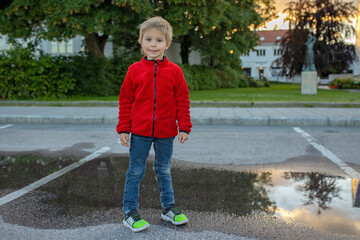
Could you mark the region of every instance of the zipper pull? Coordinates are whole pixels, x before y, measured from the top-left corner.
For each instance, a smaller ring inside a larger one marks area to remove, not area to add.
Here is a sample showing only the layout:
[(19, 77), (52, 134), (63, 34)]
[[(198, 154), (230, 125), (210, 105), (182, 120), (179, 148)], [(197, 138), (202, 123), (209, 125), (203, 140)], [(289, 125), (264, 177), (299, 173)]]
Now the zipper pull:
[(157, 73), (157, 67), (158, 63), (155, 59), (155, 77)]

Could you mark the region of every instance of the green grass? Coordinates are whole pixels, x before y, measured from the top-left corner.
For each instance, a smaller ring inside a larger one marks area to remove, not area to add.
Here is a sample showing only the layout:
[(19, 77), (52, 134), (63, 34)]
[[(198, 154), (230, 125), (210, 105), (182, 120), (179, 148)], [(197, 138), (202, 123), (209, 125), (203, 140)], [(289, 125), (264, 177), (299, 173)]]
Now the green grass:
[(69, 97), (58, 98), (54, 97), (44, 97), (33, 99), (35, 101), (118, 101), (119, 96), (73, 96)]
[[(213, 102), (238, 102), (240, 103), (245, 102), (249, 103), (254, 102), (303, 102), (326, 103), (360, 103), (360, 92), (350, 92), (342, 90), (328, 90), (318, 89), (317, 95), (301, 95), (301, 84), (291, 84), (271, 83), (271, 87), (257, 88), (247, 88), (225, 89), (208, 90), (190, 91), (190, 101)], [(74, 96), (76, 97), (58, 98), (45, 98), (33, 99), (36, 101), (118, 101), (118, 96), (92, 97), (94, 96)]]
[(360, 103), (360, 92), (349, 92), (341, 90), (330, 90), (318, 89), (316, 95), (301, 95), (301, 84), (287, 84), (271, 83), (271, 87), (267, 88), (248, 88), (226, 89), (208, 90), (194, 91), (190, 92), (190, 101), (206, 101), (229, 102), (330, 102), (353, 103)]

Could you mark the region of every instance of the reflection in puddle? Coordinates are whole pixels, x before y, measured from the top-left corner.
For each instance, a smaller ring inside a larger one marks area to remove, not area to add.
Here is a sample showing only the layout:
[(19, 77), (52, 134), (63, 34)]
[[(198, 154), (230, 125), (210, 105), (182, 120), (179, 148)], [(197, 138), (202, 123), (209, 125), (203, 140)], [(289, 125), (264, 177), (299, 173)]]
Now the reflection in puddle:
[(52, 173), (69, 165), (75, 161), (73, 157), (59, 157), (55, 158), (32, 155), (6, 156), (0, 156), (0, 190), (5, 188), (14, 189), (20, 188), (30, 184)]
[[(202, 168), (172, 168), (173, 181), (177, 203), (184, 211), (189, 210), (204, 212), (219, 212), (229, 213), (235, 216), (243, 216), (254, 214), (279, 216), (287, 221), (293, 221), (317, 228), (324, 231), (360, 235), (360, 209), (352, 206), (359, 206), (359, 181), (337, 176), (331, 176), (317, 173), (287, 172), (276, 170), (262, 173), (226, 171)], [(122, 207), (123, 186), (129, 158), (109, 155), (91, 161), (42, 187), (41, 190), (50, 193), (54, 198), (46, 200), (46, 204), (53, 206), (58, 210), (57, 214), (72, 216), (80, 216), (92, 211), (103, 210)], [(41, 161), (35, 157), (31, 160), (23, 161), (0, 158), (1, 174), (1, 189), (8, 188), (21, 187), (52, 171), (58, 170), (61, 162), (55, 159)], [(154, 172), (152, 168), (152, 162), (148, 162), (145, 176), (140, 187), (140, 206), (145, 209), (154, 208), (160, 209), (158, 189)]]
[[(174, 168), (172, 171), (173, 181), (177, 203), (181, 208), (190, 210), (210, 212), (222, 211), (238, 215), (244, 215), (257, 213), (262, 214), (274, 214), (276, 207), (267, 195), (265, 186), (271, 182), (271, 173), (248, 173), (224, 171), (219, 171), (207, 169), (188, 169), (186, 170)], [(58, 197), (47, 203), (63, 207), (63, 214), (82, 214), (89, 210), (97, 210), (122, 206), (123, 187), (128, 163), (128, 158), (102, 158), (86, 164), (82, 167), (71, 172), (64, 177), (57, 179), (43, 187), (42, 190), (53, 193)], [(148, 163), (146, 173), (140, 187), (140, 197), (139, 201), (142, 208), (161, 208), (159, 201), (158, 187), (152, 167), (152, 163)]]
[(352, 186), (353, 206), (356, 207), (360, 208), (360, 184), (359, 180), (355, 179), (352, 179)]
[(317, 173), (273, 172), (274, 186), (265, 188), (268, 190), (268, 195), (278, 206), (275, 215), (279, 216), (288, 221), (293, 221), (302, 223), (309, 226), (313, 226), (327, 232), (342, 233), (356, 235), (360, 235), (360, 208), (353, 208), (353, 190), (352, 179), (335, 176), (328, 176)]

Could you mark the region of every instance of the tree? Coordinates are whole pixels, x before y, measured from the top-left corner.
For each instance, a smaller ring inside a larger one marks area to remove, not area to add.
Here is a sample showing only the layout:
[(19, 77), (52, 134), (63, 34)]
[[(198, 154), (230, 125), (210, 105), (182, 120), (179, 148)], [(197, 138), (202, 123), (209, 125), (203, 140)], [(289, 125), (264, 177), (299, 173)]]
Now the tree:
[(304, 202), (304, 206), (313, 205), (317, 205), (317, 214), (320, 215), (324, 211), (330, 208), (329, 205), (333, 198), (340, 198), (339, 192), (341, 192), (341, 187), (338, 187), (337, 180), (344, 179), (343, 177), (329, 176), (318, 173), (310, 172), (312, 173), (292, 172), (285, 172), (284, 178), (288, 180), (290, 179), (297, 182), (301, 182), (302, 184), (297, 186), (297, 190), (304, 192), (304, 196), (308, 198)]
[(206, 1), (197, 1), (170, 0), (166, 1), (156, 1), (157, 6), (154, 9), (159, 9), (157, 13), (167, 19), (175, 27), (174, 30), (175, 39), (180, 43), (182, 63), (189, 63), (189, 55), (192, 49), (199, 50), (204, 58), (206, 63), (212, 66), (217, 63), (232, 62), (239, 66), (240, 62), (239, 58), (241, 53), (246, 52), (251, 48), (255, 46), (257, 37), (251, 31), (253, 27), (259, 26), (262, 21), (261, 17), (257, 10), (261, 12), (269, 18), (273, 12), (273, 0), (246, 0), (240, 1), (230, 0), (222, 1), (218, 0)]
[(11, 1), (7, 0), (0, 5), (0, 33), (6, 35), (13, 41), (17, 38), (21, 38), (27, 40), (36, 40), (40, 39), (53, 40), (61, 40), (73, 38), (77, 35), (85, 36), (86, 48), (96, 57), (100, 58), (104, 56), (104, 48), (109, 36), (114, 32), (117, 27), (127, 28), (133, 20), (146, 13), (151, 12), (151, 6), (149, 1), (145, 0), (134, 1), (128, 0), (65, 0), (61, 1), (53, 0), (41, 0), (37, 1), (23, 0), (15, 0)]
[(281, 41), (280, 45), (283, 55), (275, 62), (282, 66), (283, 75), (293, 76), (300, 73), (303, 65), (306, 47), (307, 35), (311, 34), (315, 37), (317, 41), (314, 46), (315, 60), (315, 65), (318, 72), (322, 76), (343, 71), (356, 57), (355, 47), (344, 43), (345, 37), (355, 33), (355, 29), (347, 23), (354, 17), (356, 10), (352, 2), (344, 2), (336, 0), (300, 0), (298, 1), (291, 1), (285, 11), (288, 15), (286, 20), (289, 20), (289, 29)]
[(175, 0), (168, 0), (166, 1), (155, 1), (154, 4), (155, 4), (154, 8), (157, 9), (156, 13), (168, 20), (173, 27), (174, 25), (174, 39), (180, 43), (180, 55), (183, 63), (189, 63), (189, 56), (194, 39), (196, 42), (199, 38), (198, 29), (207, 33), (210, 32), (213, 26), (218, 24), (222, 15), (223, 15), (222, 5), (224, 1), (217, 0), (207, 1), (197, 1)]
[[(226, 63), (235, 61), (238, 67), (240, 53), (246, 52), (251, 48), (256, 45), (256, 35), (251, 34), (251, 27), (256, 27), (263, 23), (272, 19), (275, 15), (275, 5), (274, 0), (245, 0), (241, 1), (235, 0), (219, 0), (199, 1), (177, 0), (152, 0), (154, 14), (162, 16), (169, 21), (174, 28), (175, 41), (180, 42), (180, 55), (183, 63), (189, 63), (189, 56), (192, 50), (196, 49), (200, 51), (208, 64), (213, 65), (217, 62), (222, 61), (226, 58)], [(206, 35), (209, 41), (204, 41)]]
[(261, 16), (256, 10), (256, 2), (252, 0), (239, 1), (235, 0), (229, 0), (224, 2), (222, 9), (223, 13), (219, 21), (219, 24), (213, 26), (211, 31), (208, 33), (200, 32), (200, 39), (196, 41), (194, 47), (200, 50), (205, 59), (210, 66), (213, 66), (219, 63), (229, 62), (234, 66), (240, 66), (240, 55), (248, 51), (252, 48), (256, 46), (257, 35), (252, 32), (261, 24), (262, 20)]
[(257, 0), (255, 1), (256, 5), (256, 10), (260, 15), (262, 19), (262, 25), (264, 25), (269, 21), (277, 17), (276, 11), (275, 4), (274, 0)]

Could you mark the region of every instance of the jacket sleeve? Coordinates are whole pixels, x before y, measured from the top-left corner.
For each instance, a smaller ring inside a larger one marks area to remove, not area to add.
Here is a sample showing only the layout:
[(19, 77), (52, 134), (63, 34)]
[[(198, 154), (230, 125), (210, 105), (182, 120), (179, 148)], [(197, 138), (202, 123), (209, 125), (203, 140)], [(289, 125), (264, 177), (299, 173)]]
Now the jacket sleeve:
[(131, 132), (131, 121), (130, 117), (131, 113), (132, 105), (135, 99), (135, 90), (133, 89), (133, 85), (131, 77), (130, 70), (128, 70), (122, 85), (119, 96), (119, 108), (118, 123), (116, 129), (119, 134), (124, 132), (129, 133)]
[(177, 114), (176, 118), (178, 122), (179, 130), (179, 132), (185, 132), (190, 133), (192, 125), (191, 121), (190, 112), (190, 107), (189, 92), (188, 87), (183, 74), (181, 70), (180, 70), (178, 82), (175, 88), (175, 102), (177, 109)]

